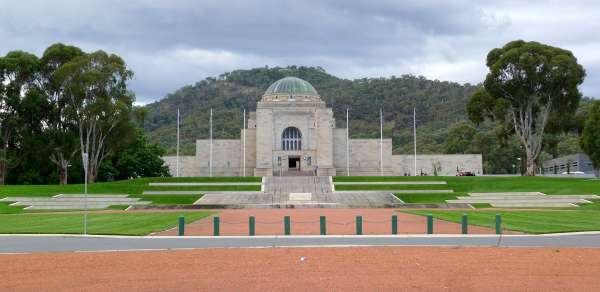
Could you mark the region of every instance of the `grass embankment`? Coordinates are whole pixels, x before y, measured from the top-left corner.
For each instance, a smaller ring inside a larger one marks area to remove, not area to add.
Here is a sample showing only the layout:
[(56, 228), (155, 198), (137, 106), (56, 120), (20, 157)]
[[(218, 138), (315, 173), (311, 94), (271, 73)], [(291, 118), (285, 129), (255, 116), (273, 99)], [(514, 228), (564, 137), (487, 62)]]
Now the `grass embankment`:
[[(418, 185), (423, 189), (434, 189), (433, 187), (452, 189), (456, 192), (466, 193), (469, 192), (498, 192), (519, 191), (542, 192), (548, 194), (600, 194), (600, 180), (587, 178), (563, 178), (541, 177), (498, 177), (490, 176), (468, 177), (456, 177), (452, 176), (444, 177), (435, 177), (431, 176), (425, 177), (383, 176), (384, 177), (372, 176), (367, 177), (334, 177), (333, 182), (385, 182), (414, 181), (446, 181), (448, 185)], [(394, 186), (399, 189), (403, 189), (403, 185), (385, 185), (388, 186)], [(372, 185), (349, 185), (359, 187), (369, 187)], [(343, 186), (336, 186), (337, 189)]]
[[(183, 190), (218, 191), (251, 191), (260, 190), (260, 186), (246, 186), (242, 185), (224, 186), (164, 186), (166, 187), (147, 186), (151, 182), (211, 182), (215, 183), (224, 182), (228, 183), (243, 182), (261, 182), (261, 177), (200, 177), (196, 178), (144, 178), (111, 182), (96, 183), (87, 185), (89, 194), (142, 194), (143, 191), (156, 190)], [(82, 194), (85, 190), (83, 184), (72, 184), (68, 185), (7, 185), (0, 187), (0, 197), (13, 196), (52, 196), (58, 194)]]
[(537, 234), (544, 233), (572, 232), (579, 231), (595, 231), (600, 230), (600, 212), (591, 210), (581, 210), (566, 210), (512, 211), (507, 211), (503, 210), (499, 211), (485, 210), (478, 211), (426, 210), (404, 211), (402, 212), (420, 215), (432, 214), (436, 218), (453, 222), (460, 222), (463, 214), (468, 214), (468, 224), (494, 228), (495, 224), (495, 214), (501, 214), (503, 229)]
[(445, 202), (445, 200), (449, 200), (456, 199), (456, 196), (461, 196), (465, 194), (457, 193), (424, 193), (422, 194), (395, 194), (399, 199), (406, 203), (436, 203)]
[[(385, 177), (372, 176), (370, 177), (335, 177), (333, 182), (382, 182), (378, 185), (336, 185), (336, 190), (404, 190), (429, 189), (433, 190), (442, 189), (449, 189), (455, 192), (452, 194), (398, 194), (399, 198), (406, 202), (417, 203), (441, 203), (448, 199), (453, 199), (457, 196), (463, 196), (470, 192), (541, 192), (551, 195), (596, 194), (600, 195), (600, 180), (596, 179), (582, 178), (561, 178), (539, 177), (402, 177)], [(447, 185), (399, 185), (385, 184), (385, 182), (399, 182), (402, 181), (446, 181)]]
[[(211, 212), (205, 211), (188, 212), (167, 212), (159, 213), (155, 212), (151, 213), (134, 212), (122, 213), (88, 213), (88, 234), (135, 235), (145, 235), (175, 227), (178, 223), (178, 217), (184, 214), (186, 223), (190, 223), (197, 220), (205, 217), (211, 215)], [(7, 234), (13, 233), (26, 234), (81, 234), (83, 231), (83, 217), (82, 213), (41, 213), (39, 214), (10, 214), (0, 215), (0, 233)]]
[(335, 185), (335, 191), (343, 191), (364, 190), (368, 191), (373, 190), (445, 190), (452, 189), (445, 185), (400, 185), (390, 184), (380, 183), (382, 184), (368, 185)]
[[(96, 183), (88, 185), (88, 194), (128, 194), (146, 201), (150, 201), (152, 205), (187, 205), (192, 204), (203, 196), (201, 195), (143, 195), (143, 191), (184, 191), (188, 190), (199, 191), (260, 191), (260, 185), (220, 185), (198, 186), (149, 186), (149, 182), (192, 182), (217, 183), (261, 182), (261, 177), (186, 177), (182, 178), (144, 178), (111, 182)], [(68, 185), (6, 185), (0, 187), (0, 198), (12, 196), (25, 197), (48, 197), (60, 194), (80, 194), (84, 193), (84, 186), (81, 184), (72, 184)], [(24, 206), (9, 206), (10, 203), (0, 202), (0, 214), (35, 213), (44, 213), (49, 211), (39, 210), (23, 210)], [(129, 206), (125, 206), (115, 205), (108, 208), (114, 210), (123, 210)], [(74, 210), (51, 210), (51, 212), (68, 212)]]
[(136, 197), (144, 201), (151, 201), (153, 205), (190, 205), (192, 204), (202, 197), (202, 195), (132, 195), (132, 197)]
[(23, 212), (23, 210), (24, 206), (12, 206), (8, 205), (11, 203), (4, 202), (0, 202), (0, 214), (15, 214)]

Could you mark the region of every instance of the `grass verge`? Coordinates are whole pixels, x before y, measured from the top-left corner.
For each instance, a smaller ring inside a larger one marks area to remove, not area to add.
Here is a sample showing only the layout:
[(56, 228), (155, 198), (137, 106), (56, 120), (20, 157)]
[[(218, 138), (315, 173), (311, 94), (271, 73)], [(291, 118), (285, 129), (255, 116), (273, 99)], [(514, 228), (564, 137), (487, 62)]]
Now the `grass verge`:
[(21, 213), (24, 211), (23, 208), (25, 206), (12, 206), (8, 205), (11, 203), (4, 202), (0, 202), (0, 214), (14, 214)]
[(395, 196), (406, 203), (443, 203), (448, 200), (456, 199), (456, 197), (464, 194), (458, 194), (454, 193), (450, 194), (441, 193), (425, 193), (423, 194), (395, 194)]
[[(477, 192), (500, 192), (521, 191), (542, 192), (548, 194), (559, 194), (563, 195), (580, 194), (596, 194), (600, 195), (600, 180), (596, 179), (582, 178), (562, 178), (540, 177), (499, 177), (489, 176), (467, 177), (456, 177), (452, 176), (444, 177), (415, 177), (391, 176), (345, 177), (341, 176), (333, 178), (334, 182), (375, 182), (398, 181), (446, 181), (448, 185), (422, 185), (418, 187), (421, 189), (438, 189), (436, 187), (440, 187), (443, 189), (451, 189), (458, 193)], [(404, 189), (404, 186), (386, 187), (382, 189)], [(343, 186), (336, 186), (336, 190), (342, 190)]]
[(131, 197), (136, 197), (144, 201), (152, 201), (151, 205), (191, 205), (203, 196), (201, 195), (134, 195)]
[[(260, 182), (262, 178), (256, 177), (198, 177), (196, 178), (144, 178), (111, 182), (107, 182), (90, 184), (88, 188), (90, 194), (142, 194), (143, 191), (152, 190), (189, 190), (212, 191), (260, 191), (260, 186), (246, 186), (242, 185), (222, 186), (195, 186), (153, 187), (147, 185), (151, 182), (232, 182)], [(0, 187), (0, 197), (13, 196), (52, 196), (58, 194), (82, 194), (85, 187), (81, 184), (72, 184), (70, 185), (7, 185)]]
[(381, 183), (383, 184), (371, 185), (336, 185), (335, 188), (336, 191), (344, 191), (365, 190), (443, 190), (452, 189), (445, 185), (399, 185), (389, 184)]
[[(151, 213), (139, 212), (107, 213), (88, 213), (88, 234), (95, 234), (124, 235), (144, 235), (168, 229), (176, 226), (179, 215), (184, 215), (186, 223), (190, 223), (199, 219), (209, 216), (212, 212), (204, 211), (191, 211), (183, 212), (164, 212), (160, 213), (156, 212)], [(0, 215), (0, 233), (7, 234), (80, 234), (83, 232), (83, 215), (80, 213), (46, 213), (36, 214), (27, 213), (21, 214)]]
[(427, 210), (423, 211), (419, 210), (401, 212), (419, 215), (424, 215), (431, 214), (436, 218), (448, 221), (459, 223), (463, 214), (468, 214), (468, 224), (494, 228), (495, 224), (495, 214), (502, 214), (502, 219), (503, 229), (535, 234), (584, 231), (596, 231), (600, 230), (600, 212), (587, 210), (566, 210), (504, 211), (489, 211), (485, 210), (477, 211)]

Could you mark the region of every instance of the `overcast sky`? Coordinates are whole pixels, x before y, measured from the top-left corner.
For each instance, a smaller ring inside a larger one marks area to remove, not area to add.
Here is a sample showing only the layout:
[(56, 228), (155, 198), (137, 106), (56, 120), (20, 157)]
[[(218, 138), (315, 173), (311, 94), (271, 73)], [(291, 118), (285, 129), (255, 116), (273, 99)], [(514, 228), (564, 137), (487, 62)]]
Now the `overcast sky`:
[(20, 49), (40, 54), (52, 43), (61, 42), (82, 47), (86, 51), (101, 49), (122, 56), (136, 74), (131, 86), (137, 95), (138, 103), (148, 103), (162, 98), (182, 86), (232, 70), (266, 66), (294, 65), (319, 66), (338, 77), (349, 78), (376, 77), (407, 74), (423, 75), (433, 79), (475, 83), (481, 82), (486, 74), (485, 57), (488, 51), (515, 39), (534, 40), (571, 50), (588, 72), (582, 88), (584, 95), (600, 98), (600, 1), (426, 1), (374, 0), (356, 1), (346, 0), (332, 1), (302, 0), (298, 1), (218, 0), (193, 1), (189, 0), (77, 0), (28, 1), (0, 0), (0, 56), (11, 50)]

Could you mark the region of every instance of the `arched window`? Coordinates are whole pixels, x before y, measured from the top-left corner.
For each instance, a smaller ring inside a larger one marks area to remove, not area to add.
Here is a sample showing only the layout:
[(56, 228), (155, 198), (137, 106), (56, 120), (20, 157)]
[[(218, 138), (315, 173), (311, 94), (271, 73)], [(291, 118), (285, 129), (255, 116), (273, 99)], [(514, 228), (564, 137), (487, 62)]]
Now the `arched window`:
[(285, 150), (301, 150), (301, 145), (302, 137), (301, 133), (299, 129), (295, 127), (288, 127), (283, 131), (282, 138), (282, 149)]

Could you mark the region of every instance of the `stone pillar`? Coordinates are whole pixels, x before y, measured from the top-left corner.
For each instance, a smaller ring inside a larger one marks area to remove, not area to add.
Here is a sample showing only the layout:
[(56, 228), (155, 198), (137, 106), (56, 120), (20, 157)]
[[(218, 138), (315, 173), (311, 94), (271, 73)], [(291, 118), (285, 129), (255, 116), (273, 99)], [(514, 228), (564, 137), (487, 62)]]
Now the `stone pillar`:
[(330, 176), (335, 175), (335, 169), (333, 165), (333, 111), (329, 108), (320, 108), (316, 110), (316, 125), (317, 163), (318, 168), (317, 171), (317, 175), (322, 176)]
[(266, 108), (258, 108), (256, 111), (256, 167), (254, 171), (254, 176), (273, 176), (273, 146), (274, 142), (273, 131), (273, 110)]

